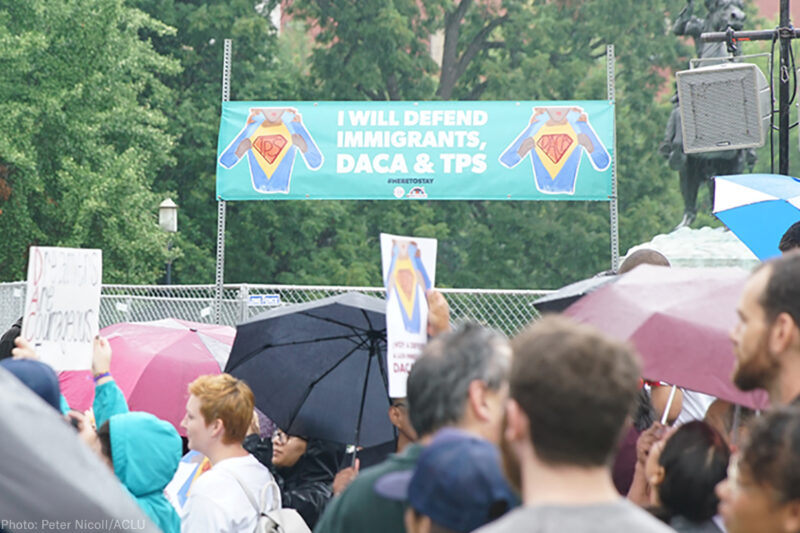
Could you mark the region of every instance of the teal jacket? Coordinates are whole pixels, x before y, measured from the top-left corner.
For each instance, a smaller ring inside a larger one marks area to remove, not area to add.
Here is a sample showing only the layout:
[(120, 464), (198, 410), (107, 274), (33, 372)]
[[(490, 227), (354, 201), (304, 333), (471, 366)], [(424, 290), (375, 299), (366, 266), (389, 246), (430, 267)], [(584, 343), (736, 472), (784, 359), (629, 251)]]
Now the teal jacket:
[(165, 533), (180, 533), (180, 517), (164, 495), (163, 491), (174, 475), (182, 455), (182, 443), (179, 435), (173, 426), (149, 413), (141, 412), (130, 412), (121, 391), (113, 380), (96, 388), (93, 407), (98, 428), (108, 420), (110, 436), (112, 460), (115, 474), (152, 521)]

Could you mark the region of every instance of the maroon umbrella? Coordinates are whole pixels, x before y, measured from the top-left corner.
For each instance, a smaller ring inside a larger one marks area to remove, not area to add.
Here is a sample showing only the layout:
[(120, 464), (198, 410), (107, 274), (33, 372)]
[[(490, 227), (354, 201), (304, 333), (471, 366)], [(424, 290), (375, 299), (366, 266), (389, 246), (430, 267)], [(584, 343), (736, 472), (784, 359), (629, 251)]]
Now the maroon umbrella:
[(748, 271), (736, 268), (672, 268), (642, 265), (617, 280), (584, 297), (568, 308), (564, 313), (580, 322), (592, 324), (611, 336), (631, 342), (643, 358), (643, 378), (663, 381), (750, 407), (763, 408), (769, 404), (765, 391), (745, 393), (735, 387), (730, 379), (736, 358), (728, 335), (737, 322), (736, 309)]

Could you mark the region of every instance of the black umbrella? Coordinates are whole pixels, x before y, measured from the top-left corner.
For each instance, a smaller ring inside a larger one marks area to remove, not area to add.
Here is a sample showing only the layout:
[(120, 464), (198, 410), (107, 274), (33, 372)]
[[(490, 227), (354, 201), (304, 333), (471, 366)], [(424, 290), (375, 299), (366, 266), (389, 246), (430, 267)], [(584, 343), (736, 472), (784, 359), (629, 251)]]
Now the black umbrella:
[(389, 397), (387, 387), (385, 305), (383, 300), (356, 293), (347, 293), (312, 302), (282, 307), (261, 314), (237, 326), (237, 333), (225, 371), (246, 381), (254, 391), (257, 406), (282, 429), (290, 434), (370, 447), (394, 439), (394, 429), (388, 418)]
[(603, 274), (567, 285), (545, 296), (534, 301), (532, 305), (541, 313), (550, 312), (561, 312), (582, 297), (604, 285), (618, 279), (614, 274)]

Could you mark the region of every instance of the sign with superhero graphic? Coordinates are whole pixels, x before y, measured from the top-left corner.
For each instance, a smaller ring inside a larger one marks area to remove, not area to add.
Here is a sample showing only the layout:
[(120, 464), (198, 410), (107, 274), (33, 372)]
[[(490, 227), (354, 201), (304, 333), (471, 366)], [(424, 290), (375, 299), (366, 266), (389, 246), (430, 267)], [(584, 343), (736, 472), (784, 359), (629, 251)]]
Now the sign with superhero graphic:
[(395, 398), (406, 397), (406, 380), (411, 367), (427, 341), (428, 306), (426, 291), (434, 287), (437, 244), (437, 239), (404, 237), (381, 233), (380, 237), (383, 275), (386, 292), (387, 364), (389, 372), (389, 396)]
[(217, 198), (223, 200), (304, 199), (381, 199), (608, 200), (611, 192), (614, 120), (613, 104), (605, 101), (530, 102), (223, 102), (217, 163)]

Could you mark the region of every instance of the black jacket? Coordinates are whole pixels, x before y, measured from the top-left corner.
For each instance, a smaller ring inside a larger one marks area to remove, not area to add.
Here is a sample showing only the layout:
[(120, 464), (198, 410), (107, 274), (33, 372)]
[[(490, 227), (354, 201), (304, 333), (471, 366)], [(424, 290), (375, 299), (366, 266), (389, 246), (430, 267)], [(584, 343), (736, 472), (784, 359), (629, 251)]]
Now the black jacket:
[(272, 452), (272, 442), (268, 439), (260, 439), (256, 434), (246, 437), (244, 444), (245, 449), (271, 470), (281, 490), (282, 506), (297, 510), (311, 530), (313, 528), (332, 495), (332, 484), (344, 451), (343, 446), (315, 439), (309, 440), (306, 452), (294, 466), (286, 468), (275, 467), (271, 462)]

